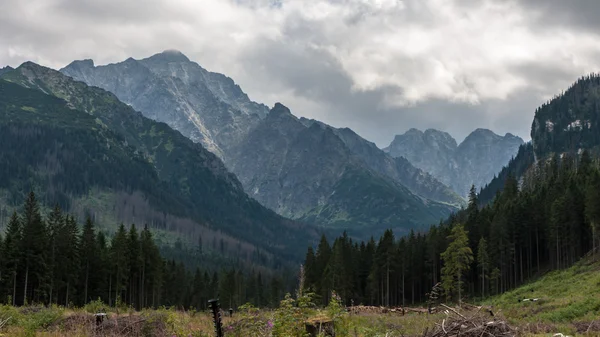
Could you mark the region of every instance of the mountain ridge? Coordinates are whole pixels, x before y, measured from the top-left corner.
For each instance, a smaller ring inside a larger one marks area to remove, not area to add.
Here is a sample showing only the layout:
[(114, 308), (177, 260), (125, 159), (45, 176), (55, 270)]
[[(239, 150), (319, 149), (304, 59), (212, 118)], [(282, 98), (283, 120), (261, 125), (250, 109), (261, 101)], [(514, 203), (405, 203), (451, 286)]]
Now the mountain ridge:
[[(221, 74), (212, 73), (176, 53), (163, 52), (140, 60), (131, 59), (111, 65), (93, 67), (91, 61), (76, 61), (61, 70), (65, 74), (113, 92), (121, 99), (143, 113), (147, 117), (165, 122), (194, 141), (202, 143), (206, 148), (219, 156), (242, 183), (245, 191), (263, 204), (285, 216), (304, 219), (304, 214), (324, 214), (316, 209), (325, 205), (325, 200), (330, 200), (332, 189), (347, 170), (341, 168), (352, 167), (361, 172), (374, 169), (376, 179), (371, 173), (358, 175), (373, 183), (380, 178), (383, 182), (374, 185), (385, 186), (406, 197), (414, 192), (422, 196), (409, 203), (420, 209), (428, 208), (423, 198), (432, 199), (433, 208), (438, 207), (434, 200), (441, 203), (435, 217), (427, 214), (419, 225), (438, 221), (440, 214), (447, 214), (461, 205), (464, 201), (447, 187), (402, 159), (393, 159), (374, 147), (368, 146), (365, 139), (350, 135), (343, 142), (338, 131), (319, 130), (304, 126), (287, 108), (280, 104), (275, 104), (274, 108), (264, 112), (264, 105), (250, 101), (245, 93), (230, 79)], [(322, 173), (314, 171), (311, 178), (305, 171), (286, 166), (302, 157), (304, 162), (296, 162), (299, 168), (304, 163), (309, 166), (319, 162), (328, 163), (337, 174), (323, 173), (323, 177), (313, 177)], [(381, 164), (379, 168), (369, 164), (369, 159), (347, 149), (351, 136), (356, 139), (355, 143), (368, 147)], [(317, 146), (306, 154), (307, 147), (315, 143), (315, 137), (324, 137), (330, 146), (330, 151), (342, 163), (332, 163), (330, 158), (318, 157), (317, 153), (322, 149)], [(292, 191), (285, 183), (293, 184), (302, 179), (308, 179), (319, 184), (306, 189), (302, 185)], [(265, 163), (291, 172), (285, 176), (269, 167), (265, 167)], [(317, 218), (327, 224), (336, 217), (332, 208), (328, 208), (332, 219)], [(280, 145), (280, 155), (272, 151)], [(277, 141), (265, 142), (270, 136)], [(378, 218), (371, 218), (371, 222), (378, 223)], [(328, 175), (332, 181), (322, 180)], [(338, 204), (336, 210), (346, 207)]]
[(519, 146), (524, 143), (522, 139), (509, 133), (504, 136), (497, 135), (489, 129), (479, 128), (470, 133), (459, 145), (449, 133), (430, 128), (424, 131), (413, 128), (401, 135), (396, 135), (390, 145), (382, 150), (395, 157), (403, 157), (417, 167), (429, 173), (452, 188), (461, 196), (467, 196), (471, 185), (480, 188), (490, 181), (497, 172), (517, 153)]
[[(26, 62), (14, 71), (3, 74), (1, 78), (21, 87), (64, 100), (66, 106), (70, 109), (80, 111), (94, 118), (96, 125), (110, 130), (121, 137), (123, 146), (130, 148), (152, 167), (160, 183), (175, 191), (178, 198), (179, 215), (193, 220), (185, 226), (203, 226), (243, 240), (250, 244), (278, 255), (292, 258), (301, 248), (293, 246), (297, 240), (311, 240), (317, 237), (313, 227), (288, 220), (263, 207), (245, 193), (239, 180), (229, 172), (218, 157), (166, 125), (149, 119), (122, 102), (113, 94), (100, 88), (88, 86), (54, 70), (40, 66), (30, 62)], [(160, 205), (153, 205), (155, 210), (161, 210)]]

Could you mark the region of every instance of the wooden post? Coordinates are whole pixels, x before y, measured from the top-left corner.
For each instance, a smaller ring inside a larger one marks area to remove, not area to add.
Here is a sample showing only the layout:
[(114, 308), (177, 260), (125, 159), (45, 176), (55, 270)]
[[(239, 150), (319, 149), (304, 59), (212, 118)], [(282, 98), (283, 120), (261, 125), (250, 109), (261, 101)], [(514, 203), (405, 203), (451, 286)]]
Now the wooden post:
[(223, 337), (223, 330), (222, 326), (220, 309), (218, 301), (218, 299), (212, 299), (208, 301), (211, 307), (213, 314), (213, 319), (215, 330), (216, 337)]

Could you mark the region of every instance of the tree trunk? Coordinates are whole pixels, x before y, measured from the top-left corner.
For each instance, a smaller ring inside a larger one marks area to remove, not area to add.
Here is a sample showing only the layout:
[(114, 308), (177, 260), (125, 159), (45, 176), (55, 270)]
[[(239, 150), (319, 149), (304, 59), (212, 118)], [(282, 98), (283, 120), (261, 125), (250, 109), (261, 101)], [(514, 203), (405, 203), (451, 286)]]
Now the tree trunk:
[(109, 290), (108, 297), (109, 295), (108, 302), (109, 307), (111, 306), (112, 294), (112, 275), (109, 275)]
[(12, 295), (13, 306), (16, 306), (16, 279), (17, 273), (15, 270), (13, 273), (13, 297)]
[(402, 279), (402, 306), (404, 309), (405, 305), (405, 275), (404, 268), (403, 266)]
[(23, 299), (24, 297), (23, 305), (26, 305), (27, 303), (27, 299), (28, 275), (29, 266), (27, 264), (26, 271), (24, 284), (24, 288)]
[(458, 268), (457, 271), (457, 283), (458, 293), (458, 297), (459, 309), (461, 306), (461, 275), (460, 268)]
[(389, 286), (389, 274), (390, 276), (389, 267), (389, 263), (387, 264), (386, 273), (386, 306), (390, 307), (389, 306), (390, 299)]
[(596, 259), (596, 230), (595, 225), (592, 221), (592, 236), (593, 246), (592, 255), (594, 262)]
[(69, 308), (69, 287), (70, 283), (68, 281), (67, 283), (66, 294), (65, 307)]
[(482, 264), (482, 294), (482, 298), (485, 298), (485, 264)]
[(90, 260), (86, 261), (86, 273), (85, 282), (84, 299), (84, 303), (85, 305), (88, 301), (88, 290), (89, 272), (89, 261)]
[(540, 262), (539, 245), (539, 232), (537, 228), (536, 229), (536, 250), (537, 266), (537, 270), (538, 274), (540, 270)]

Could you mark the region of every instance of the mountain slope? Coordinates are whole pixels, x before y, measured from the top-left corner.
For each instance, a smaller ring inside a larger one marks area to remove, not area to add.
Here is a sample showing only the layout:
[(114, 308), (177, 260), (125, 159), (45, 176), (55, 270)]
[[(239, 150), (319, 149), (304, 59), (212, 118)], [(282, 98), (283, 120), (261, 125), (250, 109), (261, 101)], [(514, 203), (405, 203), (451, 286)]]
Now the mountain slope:
[(10, 71), (14, 69), (9, 66), (7, 66), (3, 68), (0, 68), (0, 75), (2, 75), (2, 74)]
[(263, 121), (247, 134), (245, 139), (230, 151), (230, 167), (237, 175), (249, 194), (268, 207), (283, 215), (341, 229), (347, 229), (352, 234), (368, 238), (374, 231), (391, 227), (400, 231), (433, 223), (448, 214), (452, 208), (414, 195), (407, 188), (390, 178), (373, 171), (347, 147), (331, 128), (314, 123), (308, 126), (292, 115), (289, 109), (278, 103)]
[[(220, 74), (208, 72), (179, 52), (167, 51), (142, 60), (129, 59), (120, 63), (96, 67), (91, 60), (75, 61), (61, 71), (65, 74), (115, 93), (117, 97), (141, 111), (146, 117), (165, 122), (191, 139), (202, 144), (223, 159), (228, 168), (238, 176), (246, 191), (264, 205), (285, 216), (306, 220), (305, 215), (315, 213), (315, 207), (323, 206), (347, 167), (360, 167), (385, 180), (398, 193), (418, 194), (418, 207), (428, 209), (426, 198), (452, 206), (461, 205), (462, 199), (432, 177), (413, 167), (404, 158), (395, 160), (349, 130), (320, 130), (305, 127), (295, 119), (276, 121), (267, 111), (265, 106), (251, 101), (232, 80)], [(444, 215), (456, 208), (443, 206), (441, 212), (435, 211), (435, 216), (425, 216), (420, 220), (398, 219), (403, 226), (409, 223), (423, 224), (438, 221), (440, 215)], [(329, 215), (309, 218), (330, 226), (334, 217)], [(315, 145), (320, 136), (329, 144), (326, 149)], [(330, 166), (330, 171), (322, 172), (317, 169), (323, 163)], [(355, 194), (356, 200), (345, 199), (347, 203), (357, 203), (363, 197)], [(391, 221), (371, 217), (368, 221), (375, 223)], [(302, 186), (303, 180), (313, 181), (319, 185)], [(333, 154), (330, 158), (320, 154), (319, 150), (329, 151)], [(303, 164), (316, 166), (311, 173), (304, 168)], [(382, 219), (389, 219), (389, 214), (381, 214)], [(364, 219), (353, 223), (364, 225)], [(344, 216), (346, 223), (354, 221)], [(356, 210), (354, 216), (363, 217)], [(286, 183), (297, 187), (291, 188)]]
[(566, 152), (575, 153), (581, 149), (596, 149), (600, 144), (600, 134), (598, 130), (600, 126), (600, 75), (591, 75), (580, 79), (563, 93), (544, 104), (536, 110), (534, 119), (532, 124), (531, 135), (535, 153), (537, 158), (541, 158), (551, 153), (561, 153)]
[(119, 63), (96, 67), (91, 60), (76, 61), (61, 70), (64, 74), (93, 86), (97, 86), (113, 93), (122, 101), (129, 104), (149, 118), (166, 123), (194, 141), (202, 143), (207, 149), (221, 157), (224, 150), (234, 143), (264, 116), (269, 109), (265, 106), (251, 101), (231, 79), (223, 75), (207, 71), (177, 51), (167, 51), (142, 60), (135, 60), (131, 58)]
[(600, 148), (600, 134), (598, 130), (600, 126), (600, 75), (591, 75), (581, 78), (564, 92), (536, 109), (531, 131), (531, 143), (520, 147), (519, 151), (515, 158), (482, 190), (480, 199), (484, 202), (491, 201), (498, 190), (501, 190), (509, 173), (519, 179), (525, 176), (534, 163), (547, 159), (550, 155), (567, 153), (574, 154), (578, 153), (582, 150), (588, 150), (597, 156)]
[(368, 141), (361, 137), (349, 128), (342, 128), (338, 129), (317, 121), (301, 118), (302, 123), (308, 126), (314, 123), (319, 125), (324, 128), (330, 128), (344, 143), (353, 154), (359, 158), (373, 171), (390, 178), (405, 186), (414, 193), (428, 199), (457, 206), (458, 208), (464, 204), (464, 200), (448, 187), (438, 181), (431, 175), (415, 167), (407, 160), (403, 157), (394, 158), (380, 149), (373, 143)]
[(519, 146), (523, 144), (523, 139), (509, 134), (502, 136), (496, 135), (492, 131), (484, 129), (478, 129), (472, 132), (460, 145), (447, 133), (433, 129), (429, 129), (424, 132), (416, 129), (411, 129), (402, 135), (397, 135), (390, 145), (383, 150), (395, 157), (404, 157), (415, 166), (431, 174), (443, 183), (453, 188), (459, 195), (466, 196), (471, 186), (482, 187), (491, 180), (494, 175), (517, 153)]
[[(315, 238), (316, 234), (309, 227), (284, 219), (246, 195), (237, 178), (229, 172), (216, 156), (164, 124), (146, 118), (119, 100), (112, 94), (101, 89), (88, 86), (56, 71), (30, 63), (26, 63), (15, 70), (2, 75), (3, 79), (65, 100), (69, 108), (85, 112), (80, 115), (91, 116), (98, 127), (106, 128), (119, 137), (124, 145), (131, 149), (131, 154), (142, 158), (153, 170), (155, 177), (152, 184), (158, 186), (168, 186), (169, 192), (158, 189), (159, 198), (155, 201), (147, 196), (150, 192), (144, 189), (130, 189), (126, 192), (138, 192), (149, 201), (148, 213), (164, 213), (181, 219), (187, 235), (197, 236), (186, 238), (196, 242), (198, 234), (194, 226), (201, 226), (211, 231), (211, 238), (220, 232), (234, 238), (244, 245), (258, 247), (286, 258), (297, 257), (306, 242)], [(89, 192), (94, 185), (93, 178), (76, 182), (82, 185), (79, 194)], [(34, 108), (39, 112), (46, 112), (46, 108)], [(64, 129), (71, 126), (67, 119)], [(2, 96), (4, 100), (15, 99)], [(184, 229), (179, 228), (179, 232), (183, 234)], [(129, 183), (123, 180), (125, 187)], [(28, 93), (37, 92), (29, 89)], [(40, 115), (34, 113), (32, 118)]]

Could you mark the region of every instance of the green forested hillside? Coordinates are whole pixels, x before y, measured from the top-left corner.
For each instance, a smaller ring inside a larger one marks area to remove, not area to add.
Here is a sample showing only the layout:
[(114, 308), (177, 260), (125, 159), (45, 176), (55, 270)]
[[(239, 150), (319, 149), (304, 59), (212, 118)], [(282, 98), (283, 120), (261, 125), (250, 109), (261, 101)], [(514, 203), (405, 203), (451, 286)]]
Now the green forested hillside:
[[(14, 206), (32, 189), (41, 191), (40, 199), (51, 205), (56, 203), (98, 216), (100, 224), (109, 220), (113, 223), (124, 221), (149, 223), (152, 227), (174, 233), (189, 244), (202, 243), (209, 250), (224, 246), (223, 253), (238, 258), (249, 259), (258, 254), (267, 263), (273, 266), (283, 261), (297, 258), (300, 250), (298, 242), (311, 242), (315, 232), (310, 227), (282, 218), (247, 196), (235, 176), (229, 173), (217, 157), (170, 128), (165, 124), (152, 121), (119, 101), (115, 96), (98, 88), (89, 87), (57, 72), (31, 63), (24, 63), (20, 68), (2, 75), (4, 92), (0, 97), (5, 115), (1, 123), (10, 133), (3, 132), (1, 137), (12, 138), (0, 151), (13, 162), (5, 166), (6, 175), (1, 178), (10, 196), (8, 202)], [(94, 197), (107, 189), (111, 196), (99, 207)], [(96, 208), (102, 208), (105, 213), (97, 214)]]
[(551, 153), (559, 153), (566, 152), (575, 153), (581, 149), (596, 149), (600, 144), (600, 134), (598, 130), (600, 126), (600, 75), (594, 74), (581, 78), (563, 93), (544, 104), (536, 110), (531, 132), (535, 153), (539, 159)]
[(179, 308), (206, 309), (210, 298), (220, 293), (225, 304), (234, 305), (250, 302), (256, 305), (275, 305), (283, 295), (284, 287), (280, 276), (265, 275), (259, 271), (245, 271), (224, 268), (219, 272), (210, 270), (205, 266), (187, 269), (182, 262), (167, 260), (162, 256), (148, 227), (140, 228), (133, 224), (127, 227), (120, 225), (111, 239), (97, 229), (89, 215), (83, 225), (78, 224), (74, 217), (61, 211), (60, 207), (56, 207), (46, 216), (42, 216), (36, 196), (32, 191), (26, 199), (21, 212), (12, 214), (5, 232), (0, 235), (0, 303), (12, 305), (43, 304), (57, 304), (63, 306), (82, 306), (94, 301), (96, 306), (107, 305), (117, 307), (126, 305), (137, 309), (167, 305)]
[(503, 188), (509, 176), (517, 178), (517, 180), (524, 176), (526, 172), (530, 169), (535, 162), (533, 147), (531, 143), (527, 143), (520, 146), (517, 155), (509, 161), (509, 162), (485, 187), (480, 190), (478, 200), (480, 204), (484, 205), (492, 201)]
[[(452, 216), (445, 222), (430, 228), (428, 232), (415, 232), (397, 239), (391, 231), (387, 231), (378, 241), (354, 242), (346, 236), (338, 237), (331, 246), (324, 237), (315, 250), (310, 246), (306, 256), (306, 283), (326, 299), (331, 290), (336, 290), (347, 303), (361, 303), (375, 305), (398, 305), (409, 303), (423, 302), (435, 283), (441, 282), (446, 291), (444, 300), (475, 298), (502, 293), (523, 284), (533, 277), (549, 270), (563, 269), (572, 265), (593, 248), (600, 221), (600, 167), (598, 162), (592, 161), (588, 153), (584, 152), (580, 157), (563, 156), (561, 160), (556, 156), (547, 161), (543, 161), (526, 177), (520, 189), (514, 176), (509, 175), (503, 189), (491, 203), (480, 208), (477, 196), (472, 189), (468, 208)], [(466, 257), (456, 260), (451, 256), (459, 252)]]

